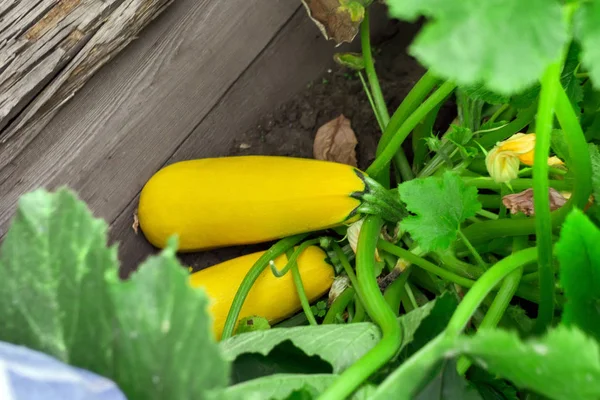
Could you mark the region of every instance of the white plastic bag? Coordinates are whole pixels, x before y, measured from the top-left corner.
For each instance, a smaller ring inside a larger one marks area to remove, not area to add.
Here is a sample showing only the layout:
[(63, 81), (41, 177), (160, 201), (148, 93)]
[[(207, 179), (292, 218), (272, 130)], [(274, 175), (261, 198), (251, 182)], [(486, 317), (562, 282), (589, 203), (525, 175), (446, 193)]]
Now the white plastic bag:
[(84, 370), (67, 365), (45, 354), (22, 347), (0, 341), (0, 400), (127, 400), (115, 383), (105, 378)]

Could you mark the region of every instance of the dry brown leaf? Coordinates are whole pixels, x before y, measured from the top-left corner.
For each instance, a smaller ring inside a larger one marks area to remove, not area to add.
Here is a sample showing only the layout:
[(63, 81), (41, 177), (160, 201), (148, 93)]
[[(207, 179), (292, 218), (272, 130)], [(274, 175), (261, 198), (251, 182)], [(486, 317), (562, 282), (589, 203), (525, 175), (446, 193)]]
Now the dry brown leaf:
[(350, 122), (344, 115), (340, 115), (339, 117), (326, 123), (318, 129), (314, 142), (313, 149), (313, 154), (316, 159), (336, 162), (346, 164), (357, 167), (356, 151), (355, 148), (358, 142), (355, 134), (351, 127)]
[(301, 0), (309, 16), (317, 26), (327, 40), (334, 40), (338, 46), (344, 42), (351, 43), (358, 32), (360, 24), (364, 16), (364, 8), (358, 1), (326, 0)]
[[(528, 216), (534, 215), (535, 213), (533, 202), (533, 189), (529, 188), (519, 193), (504, 196), (502, 200), (504, 205), (510, 210), (511, 214), (516, 214), (521, 212)], [(549, 193), (550, 207), (551, 211), (557, 210), (565, 204), (567, 200), (563, 195), (551, 187)]]

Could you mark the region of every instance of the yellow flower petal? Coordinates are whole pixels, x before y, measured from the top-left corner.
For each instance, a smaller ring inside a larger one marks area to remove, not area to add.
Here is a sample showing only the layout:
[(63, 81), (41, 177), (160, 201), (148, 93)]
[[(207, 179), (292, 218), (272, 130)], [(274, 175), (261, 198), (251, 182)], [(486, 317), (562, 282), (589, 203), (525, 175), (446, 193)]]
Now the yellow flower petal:
[(508, 182), (516, 178), (517, 178), (520, 164), (518, 156), (512, 152), (508, 151), (500, 151), (499, 147), (494, 147), (488, 154), (486, 157), (486, 166), (489, 174), (495, 182), (501, 183)]
[(512, 152), (520, 156), (534, 151), (536, 137), (535, 133), (523, 134), (525, 133), (517, 133), (512, 136), (508, 139), (504, 141), (496, 144), (500, 151), (507, 151)]

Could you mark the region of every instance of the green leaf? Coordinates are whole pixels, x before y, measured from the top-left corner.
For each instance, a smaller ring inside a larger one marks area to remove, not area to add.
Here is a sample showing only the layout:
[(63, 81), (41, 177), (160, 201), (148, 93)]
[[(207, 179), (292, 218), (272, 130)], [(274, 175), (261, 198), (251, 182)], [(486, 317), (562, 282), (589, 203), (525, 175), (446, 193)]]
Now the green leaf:
[(473, 400), (482, 400), (482, 396), (478, 392), (468, 381), (458, 374), (456, 367), (456, 363), (454, 360), (444, 361), (440, 370), (432, 380), (415, 396), (415, 400), (443, 400), (450, 399)]
[(119, 378), (119, 386), (132, 398), (157, 399), (172, 398), (181, 399), (201, 397), (205, 390), (226, 385), (228, 380), (228, 366), (223, 359), (213, 337), (208, 310), (208, 299), (203, 289), (193, 289), (189, 284), (189, 273), (180, 265), (175, 257), (175, 249), (172, 244), (159, 255), (149, 258), (126, 282), (119, 282), (116, 274), (108, 276), (111, 293), (117, 307), (118, 334), (115, 357), (116, 373)]
[[(455, 310), (458, 305), (458, 300), (454, 294), (450, 292), (444, 292), (433, 301), (429, 303), (433, 305), (430, 309), (425, 309), (426, 306), (405, 315), (405, 325), (418, 327), (412, 336), (405, 338), (400, 355), (403, 360), (411, 356), (442, 332), (445, 328)], [(415, 313), (419, 310), (423, 310), (419, 313)]]
[(600, 341), (600, 246), (600, 231), (581, 211), (574, 209), (567, 217), (562, 228), (559, 241), (556, 245), (556, 251), (560, 266), (560, 281), (565, 293), (567, 301), (564, 307), (562, 317), (562, 323), (568, 326), (573, 325), (577, 326), (588, 334)]
[[(334, 373), (340, 373), (354, 363), (378, 343), (381, 338), (380, 329), (372, 323), (355, 323), (346, 325), (338, 324), (314, 326), (304, 326), (281, 329), (277, 327), (267, 331), (260, 331), (234, 336), (220, 343), (221, 350), (225, 359), (233, 362), (241, 356), (248, 353), (259, 354), (267, 357), (276, 346), (288, 341), (309, 356), (317, 356), (331, 365)], [(450, 294), (446, 294), (398, 318), (403, 330), (403, 343), (401, 351), (406, 348), (406, 354), (410, 354), (420, 347), (432, 333), (438, 330), (440, 322), (449, 317), (456, 306), (456, 301)], [(410, 343), (415, 340), (414, 344)]]
[(505, 95), (514, 94), (528, 87), (538, 80), (547, 66), (559, 58), (563, 47), (567, 40), (567, 29), (560, 2), (551, 0), (511, 0), (497, 1), (461, 0), (386, 0), (391, 16), (414, 22), (421, 14), (431, 19), (421, 31), (411, 46), (411, 53), (436, 75), (453, 81), (460, 85), (472, 85), (482, 83), (490, 90)]
[(0, 250), (0, 273), (2, 277), (0, 288), (0, 315), (2, 319), (1, 340), (21, 345), (50, 354), (72, 365), (100, 374), (115, 381), (129, 398), (160, 399), (172, 396), (179, 399), (202, 398), (207, 389), (226, 386), (229, 366), (223, 361), (213, 338), (207, 311), (208, 300), (204, 292), (189, 285), (189, 274), (176, 260), (173, 245), (158, 256), (150, 259), (126, 282), (119, 280), (116, 248), (106, 248), (106, 225), (102, 220), (94, 219), (84, 203), (67, 189), (54, 193), (38, 190), (22, 197), (15, 219)]
[(600, 205), (600, 152), (597, 146), (593, 144), (589, 144), (589, 149), (592, 166), (592, 185), (594, 201), (596, 205)]
[(581, 4), (575, 14), (573, 20), (574, 30), (575, 36), (581, 45), (582, 51), (582, 63), (588, 71), (593, 84), (596, 88), (600, 88), (600, 26), (598, 22), (600, 19), (600, 2), (596, 1), (588, 1)]
[(529, 389), (555, 400), (590, 400), (600, 398), (600, 356), (598, 344), (578, 329), (561, 326), (551, 330), (543, 337), (522, 342), (516, 333), (497, 330), (481, 330), (473, 337), (460, 337), (456, 343), (456, 350), (471, 357), (475, 363), (492, 373), (509, 380), (520, 388)]
[(0, 332), (0, 340), (28, 347), (51, 355), (67, 363), (91, 370), (102, 375), (110, 375), (112, 355), (112, 332), (113, 307), (104, 284), (104, 276), (107, 270), (117, 271), (116, 248), (106, 249), (106, 224), (93, 218), (87, 207), (70, 192), (63, 189), (54, 194), (39, 190), (25, 195), (21, 198), (16, 215), (0, 250), (0, 318), (2, 325)]
[(417, 216), (408, 216), (401, 221), (402, 228), (408, 231), (424, 251), (445, 250), (455, 241), (461, 223), (481, 209), (481, 205), (477, 199), (477, 189), (473, 187), (467, 187), (458, 175), (448, 171), (441, 177), (431, 177), (403, 182), (398, 188), (401, 198), (407, 205), (407, 209)]

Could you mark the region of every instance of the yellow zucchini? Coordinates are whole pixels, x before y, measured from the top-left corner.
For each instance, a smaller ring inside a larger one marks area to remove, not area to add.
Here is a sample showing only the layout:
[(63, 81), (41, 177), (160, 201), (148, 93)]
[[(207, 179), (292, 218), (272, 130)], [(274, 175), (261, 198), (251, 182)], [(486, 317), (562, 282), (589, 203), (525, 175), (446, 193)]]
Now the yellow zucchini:
[[(203, 287), (211, 300), (210, 312), (213, 318), (213, 332), (218, 341), (221, 337), (226, 318), (236, 293), (248, 271), (264, 252), (258, 252), (230, 260), (194, 273), (190, 275), (190, 282), (193, 287)], [(248, 316), (260, 316), (265, 318), (272, 324), (280, 321), (292, 315), (301, 309), (301, 304), (290, 272), (280, 278), (275, 277), (269, 267), (262, 272), (252, 287), (239, 314), (238, 321)], [(334, 281), (334, 268), (325, 261), (326, 255), (322, 249), (316, 246), (309, 246), (300, 255), (297, 262), (307, 297), (311, 302), (326, 294)], [(276, 267), (281, 270), (287, 264), (287, 257), (283, 255), (274, 260)]]
[(337, 163), (298, 158), (267, 156), (240, 156), (234, 157), (201, 159), (179, 162), (168, 166), (157, 172), (147, 183), (141, 192), (138, 209), (139, 225), (147, 239), (156, 247), (163, 248), (171, 235), (177, 234), (179, 238), (179, 251), (197, 251), (226, 246), (264, 242), (295, 234), (320, 230), (340, 225), (354, 217), (361, 202), (360, 193), (368, 192), (363, 173), (350, 166)]

